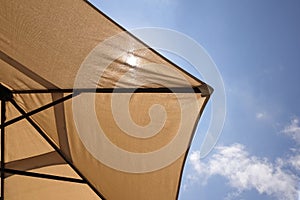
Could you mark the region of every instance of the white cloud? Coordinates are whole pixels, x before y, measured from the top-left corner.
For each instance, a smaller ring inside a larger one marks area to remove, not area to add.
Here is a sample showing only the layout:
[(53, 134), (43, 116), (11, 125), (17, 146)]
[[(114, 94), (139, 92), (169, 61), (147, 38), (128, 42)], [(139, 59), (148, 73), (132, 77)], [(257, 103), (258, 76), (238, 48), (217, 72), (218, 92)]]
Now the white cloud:
[(298, 155), (296, 155), (289, 158), (288, 163), (289, 164), (295, 169), (300, 172), (300, 154)]
[(260, 111), (255, 113), (257, 114), (255, 116), (257, 120), (267, 120), (271, 122), (272, 122), (272, 117), (270, 113), (271, 112), (264, 111)]
[(257, 119), (261, 119), (265, 117), (265, 114), (261, 112), (257, 113), (256, 112), (256, 117)]
[(300, 132), (299, 119), (297, 118), (293, 118), (290, 123), (286, 126), (285, 127), (285, 128), (281, 131), (285, 134), (289, 136), (293, 139), (299, 144), (300, 144)]
[(243, 192), (239, 191), (234, 191), (236, 192), (232, 192), (226, 195), (227, 196), (223, 199), (226, 200), (241, 199), (241, 193)]
[[(249, 155), (244, 146), (240, 144), (234, 144), (230, 146), (222, 146), (216, 148), (217, 152), (210, 157), (207, 162), (200, 162), (200, 154), (197, 150), (190, 155), (189, 160), (196, 172), (194, 175), (206, 179), (212, 176), (217, 175), (223, 176), (227, 179), (230, 186), (237, 189), (237, 194), (243, 191), (254, 189), (261, 194), (266, 194), (277, 198), (278, 199), (296, 199), (298, 195), (297, 190), (297, 178), (290, 173), (284, 170), (281, 164), (272, 164), (267, 159)], [(298, 162), (294, 164), (298, 167)]]

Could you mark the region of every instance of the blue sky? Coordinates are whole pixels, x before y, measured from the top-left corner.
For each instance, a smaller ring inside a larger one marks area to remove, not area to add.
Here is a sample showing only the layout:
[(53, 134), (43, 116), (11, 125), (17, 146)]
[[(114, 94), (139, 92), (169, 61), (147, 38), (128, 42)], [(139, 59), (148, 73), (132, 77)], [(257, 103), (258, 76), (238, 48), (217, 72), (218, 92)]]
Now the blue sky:
[[(219, 1), (213, 0), (131, 0), (123, 1), (119, 0), (107, 1), (93, 0), (92, 2), (101, 10), (127, 29), (146, 27), (160, 27), (176, 30), (189, 36), (195, 40), (206, 49), (218, 68), (224, 81), (227, 102), (226, 107), (227, 113), (223, 131), (214, 150), (204, 159), (199, 159), (199, 151), (203, 138), (205, 128), (199, 128), (194, 139), (183, 177), (179, 200), (217, 199), (242, 199), (246, 200), (259, 199), (263, 200), (276, 199), (298, 199), (297, 192), (300, 186), (300, 91), (299, 86), (300, 64), (300, 1), (296, 0), (253, 0), (249, 1), (243, 0)], [(199, 124), (205, 126), (210, 113), (209, 104)]]

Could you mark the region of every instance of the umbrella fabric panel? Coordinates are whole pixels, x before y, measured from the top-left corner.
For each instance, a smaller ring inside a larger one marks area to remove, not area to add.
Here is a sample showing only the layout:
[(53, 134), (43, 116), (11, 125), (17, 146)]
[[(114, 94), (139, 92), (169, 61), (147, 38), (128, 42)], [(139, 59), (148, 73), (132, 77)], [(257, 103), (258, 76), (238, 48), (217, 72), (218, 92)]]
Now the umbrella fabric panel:
[[(190, 99), (189, 95), (183, 95), (185, 103), (182, 109), (186, 109), (184, 113), (189, 113), (185, 116), (181, 116), (181, 112), (178, 112), (178, 99), (173, 99), (169, 97), (173, 94), (150, 94), (146, 99), (144, 94), (133, 94), (131, 99), (137, 99), (140, 103), (131, 104), (130, 108), (130, 113), (133, 119), (139, 118), (140, 122), (149, 122), (148, 109), (151, 107), (148, 101), (155, 99), (157, 104), (163, 104), (166, 99), (168, 99), (167, 117), (163, 127), (156, 127), (160, 131), (152, 137), (146, 138), (138, 138), (130, 136), (118, 127), (113, 121), (111, 108), (109, 104), (113, 94), (96, 94), (96, 109), (99, 125), (102, 129), (106, 137), (115, 145), (122, 149), (130, 152), (147, 153), (158, 151), (164, 146), (170, 144), (177, 135), (183, 134), (184, 138), (171, 149), (166, 154), (162, 153), (160, 156), (156, 156), (155, 162), (162, 162), (170, 156), (174, 156), (175, 149), (183, 145), (185, 148), (177, 158), (175, 157), (174, 161), (167, 164), (158, 170), (141, 173), (132, 173), (121, 171), (112, 167), (108, 164), (95, 158), (90, 151), (87, 151), (87, 144), (95, 145), (94, 147), (98, 154), (104, 153), (109, 160), (115, 160), (121, 169), (129, 164), (133, 167), (140, 166), (144, 166), (143, 170), (147, 170), (147, 167), (151, 167), (146, 157), (138, 161), (125, 159), (121, 154), (115, 154), (108, 148), (102, 148), (106, 144), (93, 143), (93, 134), (90, 133), (97, 128), (90, 123), (92, 119), (88, 118), (81, 118), (80, 126), (86, 126), (88, 131), (83, 134), (90, 135), (86, 139), (92, 138), (83, 145), (83, 141), (80, 137), (73, 118), (74, 117), (71, 102), (66, 103), (67, 128), (70, 140), (71, 155), (75, 164), (80, 170), (107, 199), (176, 199), (177, 192), (179, 185), (182, 167), (195, 124), (199, 116), (200, 111), (196, 109), (196, 113), (190, 111), (195, 108), (189, 103)], [(182, 126), (180, 130), (176, 123), (180, 123), (181, 117), (187, 120)], [(205, 103), (206, 99), (198, 95), (198, 103), (201, 105)], [(164, 121), (159, 114), (152, 118)], [(121, 100), (126, 94), (118, 94), (118, 99)], [(122, 103), (117, 110), (122, 113)], [(155, 120), (149, 123), (158, 123)], [(101, 122), (103, 116), (106, 119)], [(147, 111), (141, 115), (141, 112)]]
[(36, 131), (27, 121), (23, 120), (18, 122), (13, 125), (7, 126), (5, 132), (6, 132), (5, 137), (5, 161), (8, 162), (24, 159), (51, 152), (53, 149), (49, 145)]
[(57, 199), (72, 200), (80, 200), (84, 199), (95, 200), (99, 200), (100, 198), (86, 185), (78, 183), (73, 183), (58, 181), (43, 179), (14, 175), (15, 176), (8, 177), (5, 182), (5, 198), (9, 200), (38, 200), (42, 199), (49, 200)]
[[(9, 56), (12, 60), (18, 63), (10, 63), (14, 68), (24, 73), (35, 81), (47, 88), (73, 88), (75, 78), (81, 65), (86, 57), (97, 44), (104, 41), (102, 55), (96, 57), (97, 61), (97, 69), (99, 73), (103, 73), (102, 81), (99, 87), (110, 87), (110, 82), (115, 83), (120, 80), (120, 75), (126, 71), (128, 75), (127, 81), (123, 82), (119, 86), (128, 87), (135, 85), (141, 85), (144, 81), (145, 77), (154, 82), (159, 78), (168, 86), (174, 79), (181, 80), (181, 77), (169, 77), (170, 72), (177, 70), (192, 86), (199, 86), (199, 81), (192, 78), (183, 73), (163, 58), (148, 48), (129, 34), (125, 34), (115, 39), (119, 42), (114, 44), (114, 40), (107, 42), (107, 39), (125, 31), (113, 22), (98, 12), (85, 2), (79, 0), (75, 1), (37, 1), (33, 0), (29, 1), (25, 4), (21, 1), (11, 1), (1, 0), (0, 25), (6, 30), (1, 30), (0, 48), (2, 52)], [(131, 57), (132, 55), (136, 57), (137, 65), (141, 65), (147, 63), (152, 63), (165, 64), (164, 71), (132, 70), (131, 61), (128, 62), (128, 56)], [(27, 85), (26, 88), (36, 89), (36, 84), (31, 85)], [(3, 77), (4, 84), (11, 77)], [(109, 68), (105, 66), (112, 62), (114, 66)], [(17, 85), (21, 88), (12, 88), (15, 89), (23, 89), (21, 85)], [(139, 72), (139, 76), (135, 76), (137, 71)], [(107, 77), (113, 80), (106, 80)], [(5, 74), (6, 70), (1, 72)]]
[[(33, 88), (38, 89), (47, 89), (40, 84), (29, 77), (25, 74), (21, 72), (3, 60), (2, 61), (2, 57), (0, 57), (0, 67), (1, 65), (0, 72), (0, 79), (3, 85), (4, 84), (7, 88), (11, 89), (20, 90), (28, 90)], [(1, 40), (0, 42), (1, 44)], [(0, 54), (1, 56), (1, 52)], [(5, 81), (5, 85), (4, 83)]]
[[(0, 44), (1, 50), (34, 73), (39, 75), (43, 79), (49, 82), (42, 85), (48, 88), (58, 86), (64, 88), (72, 88), (75, 75), (83, 59), (88, 53), (99, 41), (98, 37), (105, 33), (110, 34), (106, 29), (113, 29), (110, 27), (102, 26), (103, 17), (96, 12), (86, 3), (82, 1), (38, 1), (32, 0), (25, 3), (21, 1), (11, 1), (1, 0), (1, 14), (0, 23), (4, 30), (1, 30), (1, 40)], [(21, 68), (21, 65), (16, 68)]]

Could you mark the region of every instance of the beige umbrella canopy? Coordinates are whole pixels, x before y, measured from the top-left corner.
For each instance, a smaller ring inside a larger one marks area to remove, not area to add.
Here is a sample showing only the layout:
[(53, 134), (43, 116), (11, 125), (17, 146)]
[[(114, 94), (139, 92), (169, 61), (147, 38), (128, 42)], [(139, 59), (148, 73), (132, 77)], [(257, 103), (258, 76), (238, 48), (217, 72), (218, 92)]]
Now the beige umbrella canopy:
[(62, 199), (66, 200), (85, 199), (110, 199), (114, 200), (125, 199), (159, 199), (177, 199), (182, 171), (190, 142), (196, 125), (211, 93), (211, 88), (187, 73), (154, 51), (85, 1), (77, 0), (54, 0), (50, 1), (30, 0), (26, 1), (10, 0), (0, 0), (0, 81), (1, 117), (1, 198), (6, 200), (27, 199)]

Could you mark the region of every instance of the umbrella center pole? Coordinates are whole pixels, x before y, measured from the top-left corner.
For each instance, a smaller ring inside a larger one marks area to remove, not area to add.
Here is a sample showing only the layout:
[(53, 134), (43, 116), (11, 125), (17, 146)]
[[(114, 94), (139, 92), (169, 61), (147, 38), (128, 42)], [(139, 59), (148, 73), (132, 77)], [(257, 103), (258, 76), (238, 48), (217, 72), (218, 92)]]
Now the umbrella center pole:
[[(6, 126), (1, 126), (1, 195), (0, 199), (3, 200), (4, 200), (4, 188), (5, 170), (5, 127)], [(8, 101), (12, 99), (12, 93), (9, 89), (4, 86), (0, 84), (0, 91), (1, 109), (1, 125), (3, 125), (5, 123), (6, 117), (6, 101)]]

